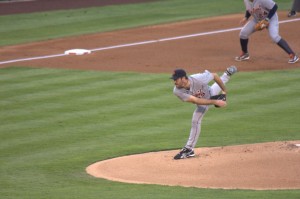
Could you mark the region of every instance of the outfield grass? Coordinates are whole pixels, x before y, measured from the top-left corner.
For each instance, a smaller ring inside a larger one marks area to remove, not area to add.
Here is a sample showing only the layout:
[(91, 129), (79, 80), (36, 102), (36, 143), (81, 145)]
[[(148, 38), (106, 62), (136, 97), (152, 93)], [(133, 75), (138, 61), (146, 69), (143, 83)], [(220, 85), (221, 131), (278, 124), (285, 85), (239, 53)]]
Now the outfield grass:
[[(170, 74), (115, 73), (94, 71), (21, 68), (0, 68), (0, 152), (1, 198), (20, 198), (24, 199), (41, 198), (100, 198), (105, 199), (114, 198), (187, 198), (219, 198), (299, 198), (300, 190), (286, 191), (270, 191), (218, 190), (149, 185), (137, 185), (112, 182), (91, 177), (85, 173), (85, 167), (96, 161), (131, 154), (181, 148), (187, 139), (191, 117), (194, 105), (180, 102), (172, 93), (173, 84), (168, 78)], [(298, 94), (300, 70), (265, 72), (237, 73), (229, 84), (228, 107), (224, 109), (211, 108), (204, 119), (201, 137), (197, 147), (230, 145), (271, 141), (292, 140), (300, 139), (299, 128), (300, 98)]]
[[(167, 23), (176, 21), (215, 16), (236, 13), (244, 13), (245, 8), (242, 0), (227, 0), (221, 3), (219, 0), (166, 0), (156, 2), (148, 3), (124, 5), (89, 8), (61, 11), (44, 12), (29, 14), (21, 14), (4, 16), (0, 16), (0, 46), (17, 44), (63, 37), (77, 35), (115, 30), (163, 23)], [(278, 0), (279, 9), (288, 10), (291, 6), (291, 1), (285, 0)]]

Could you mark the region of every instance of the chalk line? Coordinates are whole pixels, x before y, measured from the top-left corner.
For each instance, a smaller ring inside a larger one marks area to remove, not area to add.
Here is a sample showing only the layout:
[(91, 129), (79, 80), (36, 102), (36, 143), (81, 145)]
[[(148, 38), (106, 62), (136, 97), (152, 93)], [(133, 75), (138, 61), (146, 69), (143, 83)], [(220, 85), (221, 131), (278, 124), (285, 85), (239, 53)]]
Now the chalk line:
[[(124, 44), (117, 45), (92, 49), (89, 50), (92, 52), (101, 51), (113, 49), (128, 47), (135, 46), (143, 45), (161, 42), (176, 40), (189, 38), (216, 34), (230, 32), (240, 30), (242, 29), (242, 27), (238, 27), (236, 28), (226, 29), (199, 33), (187, 35), (173, 37), (165, 38), (154, 40), (143, 41), (139, 42)], [(4, 61), (0, 61), (0, 65), (4, 64), (20, 62), (25, 61), (30, 61), (35, 60), (52, 58), (56, 57), (69, 56), (66, 54), (53, 54), (55, 55), (50, 55), (33, 57), (17, 59)], [(291, 19), (278, 22), (281, 23), (279, 24), (299, 21), (300, 19), (300, 18), (295, 18), (297, 19)]]

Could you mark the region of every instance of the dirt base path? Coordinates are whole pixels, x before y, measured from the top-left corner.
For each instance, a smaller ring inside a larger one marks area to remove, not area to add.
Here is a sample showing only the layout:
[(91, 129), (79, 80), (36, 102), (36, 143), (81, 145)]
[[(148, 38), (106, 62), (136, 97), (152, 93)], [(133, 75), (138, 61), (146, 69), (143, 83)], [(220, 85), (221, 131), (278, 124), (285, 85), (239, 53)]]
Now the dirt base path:
[[(10, 60), (29, 58), (52, 55), (62, 54), (67, 50), (80, 48), (92, 50), (91, 49), (107, 48), (108, 49), (93, 51), (91, 54), (82, 56), (63, 56), (44, 59), (30, 60), (4, 64), (0, 64), (0, 67), (19, 66), (39, 67), (62, 68), (117, 71), (160, 72), (170, 73), (175, 68), (184, 68), (190, 73), (198, 72), (208, 69), (214, 72), (224, 71), (229, 65), (237, 65), (240, 71), (267, 70), (299, 68), (300, 62), (296, 64), (288, 64), (288, 55), (279, 47), (271, 41), (266, 30), (253, 34), (249, 43), (249, 49), (251, 56), (251, 60), (244, 62), (235, 62), (234, 57), (240, 54), (239, 33), (239, 29), (226, 32), (212, 34), (211, 32), (220, 31), (224, 31), (239, 27), (238, 23), (243, 15), (233, 15), (162, 25), (97, 34), (91, 34), (78, 37), (71, 37), (34, 43), (15, 46), (0, 47), (0, 62)], [(300, 18), (292, 18), (296, 21), (281, 24), (280, 28), (281, 36), (287, 40), (296, 53), (300, 53), (300, 42), (299, 38), (300, 26)], [(208, 33), (208, 34), (185, 38), (170, 40), (159, 40), (166, 38), (171, 38), (189, 35), (198, 34), (199, 33)], [(151, 42), (142, 44), (119, 47), (115, 46), (144, 42), (146, 41)], [(280, 20), (288, 20), (284, 11), (280, 15)]]
[(205, 188), (244, 189), (264, 190), (281, 189), (300, 189), (300, 141), (295, 141), (291, 142), (278, 142), (221, 147), (205, 148), (199, 148), (195, 150), (196, 157), (182, 160), (173, 160), (173, 156), (179, 151), (167, 151), (142, 154), (116, 158), (103, 161), (93, 164), (86, 169), (89, 174), (93, 176), (110, 180), (132, 183), (157, 184), (164, 185), (181, 186)]

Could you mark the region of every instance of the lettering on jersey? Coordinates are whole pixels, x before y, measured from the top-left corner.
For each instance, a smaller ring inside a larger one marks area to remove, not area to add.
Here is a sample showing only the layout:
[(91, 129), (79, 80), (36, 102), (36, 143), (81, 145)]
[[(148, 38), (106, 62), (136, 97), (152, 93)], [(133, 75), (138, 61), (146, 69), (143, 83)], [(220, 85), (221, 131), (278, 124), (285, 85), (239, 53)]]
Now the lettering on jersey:
[(268, 14), (268, 11), (265, 9), (260, 5), (259, 5), (257, 6), (256, 6), (252, 9), (250, 13), (253, 15), (257, 15), (255, 16), (260, 20), (264, 19)]
[(203, 98), (205, 96), (205, 92), (204, 92), (200, 89), (201, 90), (197, 90), (196, 93), (195, 93), (192, 95), (198, 98)]

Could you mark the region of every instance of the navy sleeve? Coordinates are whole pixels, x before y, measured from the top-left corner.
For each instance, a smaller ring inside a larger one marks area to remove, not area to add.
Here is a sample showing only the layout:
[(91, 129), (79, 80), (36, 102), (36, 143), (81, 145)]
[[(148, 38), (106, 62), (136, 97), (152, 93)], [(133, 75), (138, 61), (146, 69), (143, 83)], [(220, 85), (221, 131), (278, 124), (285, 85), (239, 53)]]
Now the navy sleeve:
[(247, 10), (246, 9), (245, 17), (246, 19), (250, 19), (249, 18), (251, 15), (249, 11)]
[(270, 11), (267, 17), (269, 19), (271, 19), (276, 12), (278, 8), (277, 4), (276, 3)]

